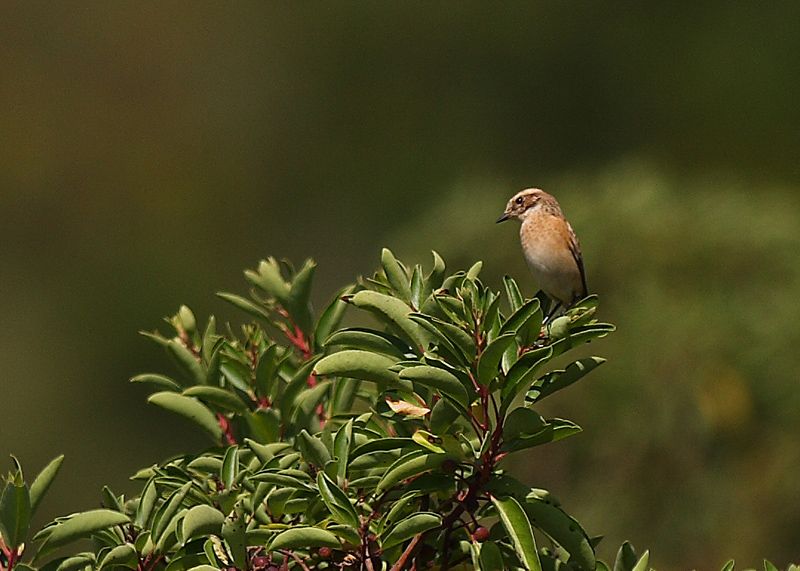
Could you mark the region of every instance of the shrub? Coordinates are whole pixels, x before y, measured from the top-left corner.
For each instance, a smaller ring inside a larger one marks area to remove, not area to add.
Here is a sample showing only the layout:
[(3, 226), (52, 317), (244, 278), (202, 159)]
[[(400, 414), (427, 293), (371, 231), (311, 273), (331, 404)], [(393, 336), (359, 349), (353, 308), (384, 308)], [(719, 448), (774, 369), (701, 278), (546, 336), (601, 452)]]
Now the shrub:
[[(448, 276), (438, 254), (430, 271), (407, 268), (384, 249), (379, 273), (339, 292), (318, 316), (308, 302), (315, 265), (309, 260), (299, 270), (270, 258), (244, 274), (253, 287), (248, 298), (223, 292), (220, 296), (256, 319), (235, 331), (230, 325), (219, 329), (212, 316), (201, 329), (193, 313), (185, 306), (169, 319), (170, 334), (145, 333), (173, 357), (179, 375), (145, 373), (131, 380), (154, 387), (149, 402), (188, 419), (209, 436), (212, 446), (200, 453), (183, 455), (139, 471), (133, 478), (142, 482), (140, 495), (128, 499), (104, 487), (102, 508), (58, 518), (31, 538), (35, 548), (24, 548), (30, 520), (62, 462), (58, 457), (28, 486), (17, 462), (0, 496), (0, 569), (28, 570), (49, 559), (41, 568), (54, 570), (122, 568), (148, 570), (409, 569), (608, 569), (594, 557), (596, 543), (547, 491), (527, 487), (501, 469), (507, 455), (574, 436), (581, 428), (566, 419), (545, 419), (534, 410), (538, 402), (581, 379), (604, 361), (595, 357), (578, 359), (555, 370), (552, 360), (614, 330), (594, 318), (597, 300), (591, 295), (554, 320), (544, 319), (548, 303), (543, 297), (524, 298), (513, 279), (505, 278), (503, 293), (491, 290), (478, 279), (481, 263)], [(614, 570), (646, 570), (647, 553), (639, 559), (627, 543), (620, 551)], [(375, 327), (340, 327), (348, 306), (373, 314)], [(92, 549), (54, 557), (57, 550), (89, 537)]]

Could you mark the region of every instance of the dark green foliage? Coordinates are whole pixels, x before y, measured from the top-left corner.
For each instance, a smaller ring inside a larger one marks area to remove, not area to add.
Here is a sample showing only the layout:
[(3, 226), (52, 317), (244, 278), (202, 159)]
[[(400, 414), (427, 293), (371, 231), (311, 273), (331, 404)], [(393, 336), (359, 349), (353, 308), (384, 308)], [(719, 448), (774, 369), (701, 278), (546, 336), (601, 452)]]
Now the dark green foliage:
[[(170, 320), (171, 334), (148, 333), (175, 361), (177, 376), (149, 373), (131, 379), (155, 387), (148, 401), (196, 424), (213, 442), (208, 450), (171, 459), (136, 474), (143, 491), (131, 499), (103, 489), (103, 507), (57, 519), (33, 537), (34, 547), (20, 554), (31, 517), (59, 466), (59, 457), (28, 488), (19, 465), (7, 480), (0, 499), (3, 569), (23, 568), (19, 555), (33, 555), (30, 565), (38, 565), (57, 548), (91, 537), (91, 550), (49, 560), (43, 570), (126, 568), (142, 571), (204, 569), (408, 569), (434, 564), (439, 568), (607, 570), (595, 557), (593, 540), (544, 490), (531, 489), (502, 471), (502, 460), (510, 453), (567, 438), (581, 429), (569, 420), (543, 418), (532, 407), (555, 392), (573, 384), (604, 361), (585, 357), (556, 370), (551, 360), (614, 329), (594, 319), (596, 298), (588, 297), (559, 318), (545, 322), (539, 298), (525, 299), (512, 279), (506, 277), (504, 295), (484, 286), (478, 277), (481, 264), (446, 277), (442, 259), (434, 253), (434, 267), (428, 275), (418, 266), (410, 270), (384, 249), (381, 271), (358, 285), (344, 288), (316, 318), (308, 298), (315, 265), (308, 260), (298, 271), (271, 258), (245, 274), (254, 287), (249, 298), (219, 294), (257, 320), (236, 330), (219, 331), (212, 317), (201, 330), (192, 312), (184, 306)], [(378, 320), (374, 329), (339, 327), (348, 305), (369, 312)], [(614, 571), (648, 571), (647, 552), (639, 559), (627, 543), (615, 562)], [(497, 520), (490, 537), (487, 527)]]

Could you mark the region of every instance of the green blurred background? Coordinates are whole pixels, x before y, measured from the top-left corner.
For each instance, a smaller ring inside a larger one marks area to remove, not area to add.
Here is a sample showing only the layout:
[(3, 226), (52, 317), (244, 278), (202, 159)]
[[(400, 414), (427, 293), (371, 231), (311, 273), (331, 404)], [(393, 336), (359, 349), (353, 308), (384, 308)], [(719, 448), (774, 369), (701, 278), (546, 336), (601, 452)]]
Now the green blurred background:
[(534, 292), (511, 225), (493, 225), (510, 194), (533, 184), (555, 193), (582, 239), (590, 288), (602, 296), (602, 317), (618, 324), (619, 332), (591, 347), (610, 360), (589, 383), (558, 396), (546, 412), (576, 419), (587, 431), (576, 439), (517, 460), (514, 469), (533, 485), (550, 488), (592, 533), (607, 535), (599, 551), (608, 559), (623, 538), (651, 549), (659, 569), (716, 568), (730, 555), (751, 566), (766, 556), (781, 564), (800, 557), (800, 390), (800, 303), (800, 3), (480, 3), (4, 2), (0, 7), (0, 316), (0, 457), (16, 451), (31, 474), (62, 451), (68, 457), (41, 519), (97, 505), (101, 484), (132, 492), (128, 477), (136, 468), (205, 444), (192, 428), (144, 403), (145, 389), (125, 383), (128, 376), (169, 366), (161, 351), (137, 335), (186, 302), (200, 314), (240, 319), (212, 294), (219, 289), (244, 291), (241, 271), (267, 255), (319, 261), (316, 301), (320, 305), (336, 287), (377, 266), (380, 246), (390, 246), (403, 260), (428, 262), (433, 247), (455, 268), (483, 258), (485, 279), (499, 287), (504, 272), (518, 276), (530, 295)]

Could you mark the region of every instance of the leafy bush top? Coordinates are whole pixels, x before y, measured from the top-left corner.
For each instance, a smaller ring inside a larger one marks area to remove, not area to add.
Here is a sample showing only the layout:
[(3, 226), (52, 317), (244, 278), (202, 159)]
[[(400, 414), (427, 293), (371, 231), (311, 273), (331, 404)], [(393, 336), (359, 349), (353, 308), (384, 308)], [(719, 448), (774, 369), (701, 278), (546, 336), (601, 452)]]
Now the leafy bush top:
[[(212, 316), (202, 329), (186, 306), (168, 320), (172, 334), (146, 333), (174, 358), (179, 375), (141, 374), (131, 380), (154, 387), (149, 402), (191, 420), (209, 436), (213, 446), (198, 454), (186, 454), (140, 471), (133, 477), (144, 485), (138, 497), (125, 498), (104, 487), (102, 508), (59, 518), (32, 537), (35, 549), (24, 548), (31, 514), (61, 464), (58, 458), (28, 487), (19, 467), (9, 477), (0, 499), (1, 568), (29, 569), (50, 558), (42, 568), (55, 570), (119, 568), (149, 570), (406, 569), (605, 569), (594, 555), (595, 542), (546, 490), (529, 488), (503, 471), (501, 463), (509, 454), (566, 438), (581, 429), (567, 419), (545, 419), (534, 410), (540, 401), (575, 382), (604, 361), (595, 357), (580, 359), (554, 370), (553, 359), (613, 330), (613, 326), (595, 321), (596, 297), (587, 297), (559, 318), (544, 320), (548, 302), (540, 297), (525, 299), (512, 278), (505, 278), (502, 293), (486, 287), (478, 277), (482, 264), (448, 275), (443, 261), (435, 252), (432, 270), (406, 267), (385, 249), (380, 272), (340, 291), (321, 313), (315, 315), (309, 300), (315, 264), (308, 260), (299, 270), (270, 258), (244, 274), (253, 287), (248, 298), (226, 293), (219, 295), (256, 319), (236, 332), (230, 325), (220, 329)], [(341, 328), (342, 316), (350, 306), (373, 314), (376, 326)], [(65, 557), (52, 557), (54, 550), (88, 536), (94, 548)], [(646, 557), (636, 558), (629, 546), (614, 569), (646, 569)]]

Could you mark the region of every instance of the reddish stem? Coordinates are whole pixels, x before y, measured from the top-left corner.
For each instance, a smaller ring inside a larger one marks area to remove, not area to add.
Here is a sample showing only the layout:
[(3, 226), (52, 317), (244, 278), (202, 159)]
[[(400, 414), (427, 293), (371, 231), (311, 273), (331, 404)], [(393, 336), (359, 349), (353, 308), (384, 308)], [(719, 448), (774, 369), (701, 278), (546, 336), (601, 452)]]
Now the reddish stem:
[(218, 423), (223, 432), (223, 436), (225, 441), (228, 445), (234, 445), (238, 444), (237, 440), (233, 434), (232, 428), (230, 422), (226, 416), (221, 413), (217, 413), (217, 417)]
[(406, 564), (409, 558), (422, 538), (422, 534), (421, 533), (414, 536), (414, 537), (395, 564), (390, 568), (390, 571), (401, 571)]
[[(281, 328), (288, 341), (299, 351), (304, 361), (309, 359), (314, 355), (309, 340), (300, 328), (296, 325), (287, 311), (283, 308), (279, 308), (277, 312), (289, 322), (289, 326), (282, 326)], [(324, 427), (326, 420), (325, 410), (323, 405), (319, 405), (316, 410), (317, 416), (322, 427)], [(315, 387), (318, 383), (317, 376), (312, 372), (307, 379), (306, 383), (309, 388)]]
[(299, 327), (289, 318), (287, 313), (285, 316), (289, 321), (290, 327), (284, 326), (282, 329), (286, 337), (295, 348), (300, 352), (304, 359), (309, 359), (313, 353), (311, 349), (309, 341)]
[(10, 548), (6, 547), (2, 537), (0, 537), (0, 550), (6, 558), (7, 560), (10, 556), (10, 552), (11, 552)]

